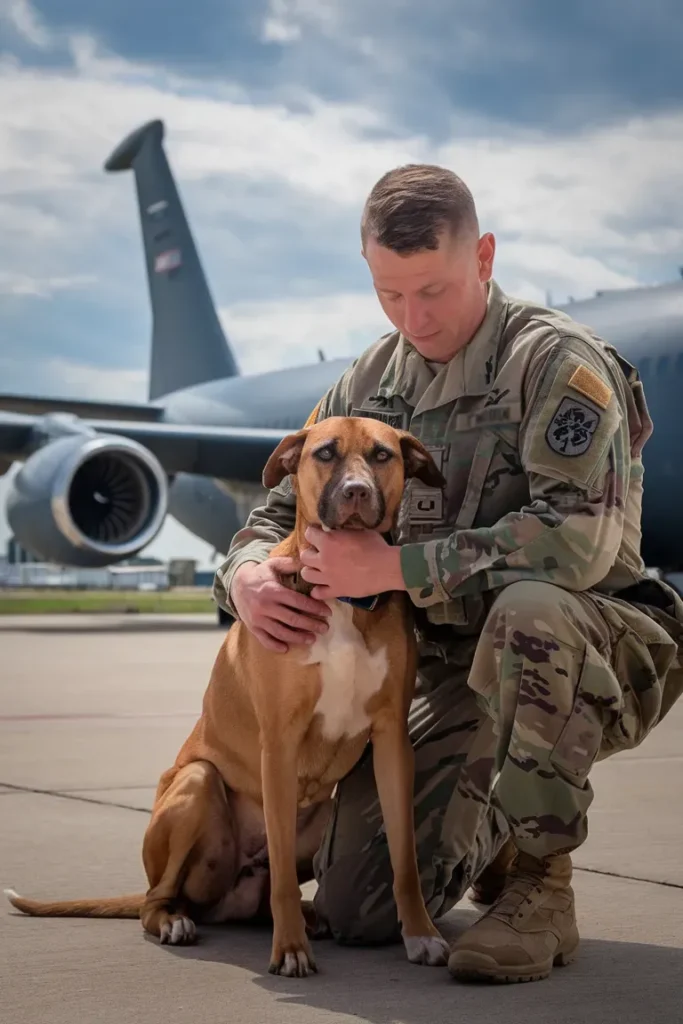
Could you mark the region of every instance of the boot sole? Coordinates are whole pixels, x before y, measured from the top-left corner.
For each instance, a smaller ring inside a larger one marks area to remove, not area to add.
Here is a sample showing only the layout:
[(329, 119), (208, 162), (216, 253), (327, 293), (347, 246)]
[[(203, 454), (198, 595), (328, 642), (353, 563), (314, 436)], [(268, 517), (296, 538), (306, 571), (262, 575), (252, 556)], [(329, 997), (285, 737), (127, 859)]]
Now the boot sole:
[(554, 966), (568, 966), (576, 959), (579, 942), (577, 938), (567, 949), (558, 951), (553, 959), (542, 964), (535, 964), (524, 967), (506, 967), (497, 963), (485, 954), (472, 951), (464, 951), (456, 953), (457, 960), (453, 965), (450, 961), (447, 969), (456, 980), (466, 982), (485, 982), (503, 984), (520, 983), (544, 980), (548, 978)]

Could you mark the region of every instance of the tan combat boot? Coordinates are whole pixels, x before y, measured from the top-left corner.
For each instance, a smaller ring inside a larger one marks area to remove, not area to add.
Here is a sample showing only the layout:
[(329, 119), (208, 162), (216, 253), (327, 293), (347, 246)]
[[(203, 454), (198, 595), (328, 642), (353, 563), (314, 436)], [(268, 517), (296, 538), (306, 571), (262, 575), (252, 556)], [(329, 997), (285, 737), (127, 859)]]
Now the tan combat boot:
[(503, 891), (487, 912), (456, 941), (451, 950), (448, 967), (451, 974), (460, 981), (489, 981), (505, 983), (540, 980), (548, 977), (554, 965), (565, 965), (574, 958), (579, 942), (575, 915), (574, 894), (571, 887), (572, 865), (569, 855), (552, 855), (540, 861), (520, 851), (515, 865), (506, 879)]
[(512, 870), (517, 856), (517, 850), (512, 837), (508, 837), (493, 861), (486, 867), (474, 881), (470, 888), (470, 898), (472, 902), (484, 905), (492, 905), (502, 892), (508, 876)]

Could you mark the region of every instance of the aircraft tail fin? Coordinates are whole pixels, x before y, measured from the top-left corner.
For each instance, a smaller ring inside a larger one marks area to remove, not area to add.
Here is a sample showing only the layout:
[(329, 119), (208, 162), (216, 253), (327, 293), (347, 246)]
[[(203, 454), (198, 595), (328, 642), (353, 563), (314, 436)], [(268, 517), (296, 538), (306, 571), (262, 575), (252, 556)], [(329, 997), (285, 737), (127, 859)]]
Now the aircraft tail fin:
[(239, 375), (239, 367), (221, 326), (163, 145), (164, 127), (162, 120), (153, 120), (137, 128), (120, 143), (105, 162), (105, 169), (112, 172), (133, 170), (135, 178), (152, 313), (152, 343), (149, 392), (150, 401), (179, 389), (215, 379)]

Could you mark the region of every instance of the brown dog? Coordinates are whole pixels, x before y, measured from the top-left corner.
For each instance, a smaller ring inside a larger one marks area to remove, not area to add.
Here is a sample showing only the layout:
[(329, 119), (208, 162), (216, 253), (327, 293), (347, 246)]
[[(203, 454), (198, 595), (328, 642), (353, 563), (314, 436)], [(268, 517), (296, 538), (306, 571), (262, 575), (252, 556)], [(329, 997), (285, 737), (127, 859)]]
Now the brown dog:
[[(370, 610), (333, 600), (328, 631), (307, 648), (293, 647), (286, 653), (269, 652), (239, 621), (229, 630), (217, 656), (203, 702), (202, 713), (172, 767), (162, 775), (142, 848), (149, 888), (145, 896), (50, 903), (26, 900), (8, 891), (13, 906), (36, 916), (140, 917), (145, 930), (174, 945), (195, 940), (195, 923), (250, 918), (267, 911), (269, 884), (273, 931), (271, 973), (303, 976), (316, 967), (307, 936), (299, 883), (311, 875), (311, 863), (327, 823), (333, 787), (357, 762), (370, 737), (373, 745), (374, 769), (394, 877), (394, 893), (408, 959), (416, 963), (445, 964), (449, 948), (429, 918), (420, 890), (413, 822), (413, 753), (407, 731), (407, 715), (416, 676), (416, 650), (408, 597), (396, 591)], [(395, 521), (407, 477), (413, 476), (434, 487), (444, 483), (430, 455), (417, 439), (371, 418), (330, 418), (285, 438), (270, 457), (262, 478), (269, 489), (291, 473), (297, 496), (296, 529), (271, 554), (297, 556), (306, 545), (304, 534), (309, 523), (328, 529), (368, 528), (387, 534)], [(299, 575), (283, 581), (291, 586), (306, 588)]]

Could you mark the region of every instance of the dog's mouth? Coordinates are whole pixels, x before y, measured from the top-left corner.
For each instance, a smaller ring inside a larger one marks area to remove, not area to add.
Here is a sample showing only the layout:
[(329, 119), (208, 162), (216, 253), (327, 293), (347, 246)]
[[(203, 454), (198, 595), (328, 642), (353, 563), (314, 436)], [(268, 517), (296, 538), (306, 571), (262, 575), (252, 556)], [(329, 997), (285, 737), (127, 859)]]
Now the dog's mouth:
[(374, 530), (378, 528), (382, 521), (381, 517), (374, 516), (366, 518), (357, 513), (353, 513), (345, 518), (333, 516), (320, 517), (321, 524), (324, 529), (333, 530), (349, 530), (354, 531), (369, 530)]
[(338, 528), (352, 530), (374, 529), (379, 523), (374, 521), (367, 522), (360, 513), (352, 513), (348, 518), (339, 524)]
[(377, 530), (384, 519), (383, 503), (381, 508), (336, 506), (326, 507), (322, 502), (318, 510), (321, 524), (324, 528), (331, 530)]

